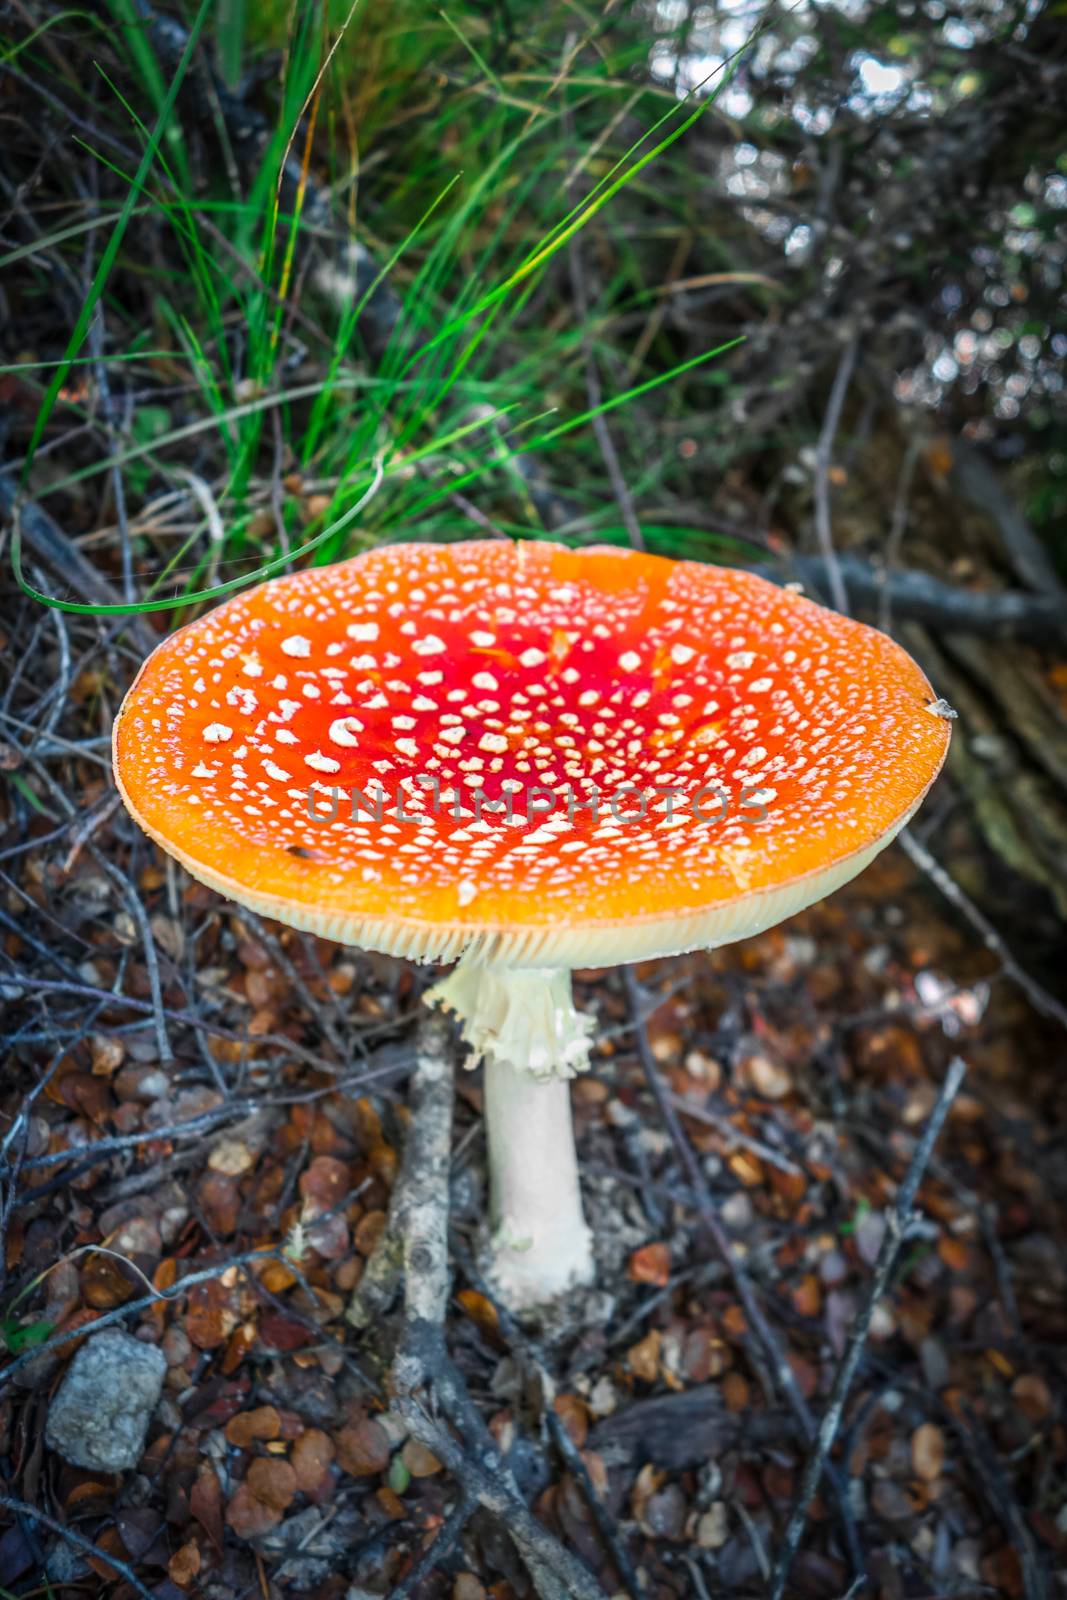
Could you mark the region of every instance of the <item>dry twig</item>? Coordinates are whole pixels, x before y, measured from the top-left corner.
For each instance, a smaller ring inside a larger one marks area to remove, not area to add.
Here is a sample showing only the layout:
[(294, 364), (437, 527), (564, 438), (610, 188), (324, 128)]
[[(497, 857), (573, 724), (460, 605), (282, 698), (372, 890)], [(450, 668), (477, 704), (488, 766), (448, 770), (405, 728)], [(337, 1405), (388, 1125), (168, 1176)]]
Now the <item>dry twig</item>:
[(855, 1318), (819, 1428), (808, 1455), (770, 1585), (770, 1600), (780, 1600), (806, 1523), (808, 1511), (840, 1427), (847, 1398), (866, 1344), (875, 1308), (884, 1295), (900, 1248), (914, 1227), (914, 1202), (936, 1141), (966, 1072), (965, 1063), (958, 1057), (951, 1062), (940, 1093), (899, 1190), (895, 1207), (887, 1216), (887, 1225), (865, 1302)]
[[(447, 1024), (437, 1014), (427, 1013), (421, 1023), (411, 1092), (411, 1124), (391, 1204), (389, 1227), (399, 1241), (404, 1273), (403, 1328), (392, 1366), (393, 1405), (413, 1437), (431, 1451), (451, 1473), (465, 1495), (495, 1516), (510, 1535), (542, 1600), (604, 1600), (603, 1592), (587, 1570), (531, 1513), (446, 1350), (443, 1329), (449, 1294), (448, 1233), (453, 1087)], [(436, 1419), (438, 1411), (452, 1427)]]
[[(805, 1444), (815, 1437), (815, 1422), (787, 1358), (763, 1311), (750, 1278), (720, 1222), (705, 1177), (661, 1079), (652, 1051), (644, 1022), (635, 1023), (634, 1034), (646, 1079), (682, 1162), (701, 1221), (717, 1253), (732, 1278), (749, 1325), (770, 1368), (773, 1384), (788, 1406)], [(846, 1491), (839, 1474), (827, 1460), (821, 1468), (837, 1504), (855, 1577), (864, 1573), (864, 1561)], [(642, 1009), (642, 992), (630, 967), (622, 969), (632, 1015), (638, 1018)]]

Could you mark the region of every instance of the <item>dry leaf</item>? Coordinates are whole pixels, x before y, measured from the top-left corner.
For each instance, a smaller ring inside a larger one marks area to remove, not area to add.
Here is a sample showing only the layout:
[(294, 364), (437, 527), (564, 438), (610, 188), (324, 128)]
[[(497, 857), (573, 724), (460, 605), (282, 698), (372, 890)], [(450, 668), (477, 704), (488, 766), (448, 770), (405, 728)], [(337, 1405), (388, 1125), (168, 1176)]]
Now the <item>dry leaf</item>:
[(320, 1214), (332, 1210), (344, 1201), (352, 1186), (350, 1170), (347, 1163), (327, 1155), (317, 1155), (299, 1179), (299, 1189), (312, 1214)]
[(1047, 1383), (1038, 1374), (1021, 1374), (1014, 1382), (1011, 1389), (1012, 1399), (1030, 1422), (1039, 1423), (1047, 1419), (1050, 1414), (1052, 1405), (1052, 1397)]
[(945, 1441), (941, 1429), (933, 1423), (925, 1423), (916, 1429), (911, 1438), (911, 1457), (913, 1469), (917, 1476), (930, 1482), (940, 1476), (944, 1465), (945, 1453)]
[(314, 1427), (303, 1432), (293, 1445), (290, 1460), (296, 1475), (299, 1489), (312, 1499), (319, 1499), (330, 1487), (333, 1480), (330, 1468), (335, 1454), (334, 1444), (325, 1432)]
[(499, 1319), (496, 1309), (488, 1298), (474, 1289), (463, 1289), (456, 1297), (464, 1313), (475, 1323), (482, 1335), (494, 1342), (499, 1342)]
[(82, 1293), (87, 1304), (97, 1310), (110, 1310), (124, 1303), (136, 1294), (136, 1286), (132, 1276), (112, 1255), (100, 1253), (88, 1256), (81, 1273), (81, 1283)]
[(819, 1279), (812, 1273), (806, 1273), (793, 1290), (791, 1297), (794, 1311), (800, 1316), (815, 1317), (820, 1313), (822, 1300)]
[(110, 1077), (119, 1069), (124, 1058), (125, 1048), (121, 1040), (101, 1034), (94, 1034), (91, 1039), (92, 1074), (101, 1077)]
[(238, 1448), (246, 1449), (256, 1440), (276, 1440), (281, 1434), (281, 1422), (278, 1411), (271, 1405), (265, 1405), (252, 1410), (239, 1413), (228, 1422), (224, 1430), (227, 1441)]
[(353, 1241), (357, 1250), (364, 1256), (369, 1256), (380, 1238), (387, 1224), (387, 1213), (381, 1210), (371, 1210), (362, 1217), (355, 1230)]
[(585, 1402), (576, 1395), (564, 1392), (555, 1398), (553, 1408), (563, 1424), (573, 1443), (580, 1449), (584, 1446), (588, 1434), (589, 1420), (589, 1409)]
[(645, 1337), (627, 1351), (627, 1362), (630, 1369), (637, 1377), (647, 1382), (654, 1382), (658, 1375), (660, 1351), (662, 1340), (662, 1334), (654, 1328)]
[(281, 1513), (259, 1499), (247, 1483), (241, 1483), (226, 1508), (225, 1521), (238, 1537), (248, 1539), (269, 1531), (281, 1521)]
[(472, 1573), (462, 1573), (457, 1576), (453, 1584), (451, 1600), (486, 1600), (486, 1590), (479, 1580)]
[(740, 1080), (757, 1095), (767, 1100), (778, 1100), (790, 1093), (793, 1086), (791, 1076), (782, 1064), (763, 1051), (757, 1051), (742, 1058), (738, 1065)]
[(245, 1482), (259, 1500), (279, 1512), (284, 1512), (291, 1503), (297, 1491), (297, 1476), (289, 1461), (275, 1456), (264, 1456), (251, 1461)]
[(200, 1473), (189, 1492), (189, 1507), (193, 1516), (216, 1546), (221, 1550), (224, 1536), (222, 1512), (222, 1498), (220, 1482), (213, 1467), (206, 1465), (201, 1468)]
[(204, 1350), (216, 1349), (223, 1344), (237, 1324), (237, 1316), (232, 1307), (230, 1293), (217, 1279), (195, 1285), (189, 1291), (185, 1326), (188, 1337), (197, 1348)]
[(208, 1170), (202, 1177), (197, 1187), (197, 1196), (209, 1228), (219, 1238), (230, 1238), (237, 1229), (241, 1203), (241, 1195), (235, 1179), (216, 1170)]
[(208, 1158), (208, 1166), (212, 1171), (231, 1178), (239, 1177), (251, 1169), (255, 1162), (255, 1155), (244, 1142), (238, 1139), (224, 1138), (215, 1145)]
[(350, 1424), (341, 1431), (336, 1440), (338, 1461), (343, 1470), (354, 1476), (371, 1476), (385, 1471), (389, 1465), (390, 1449), (388, 1436), (383, 1428), (372, 1419), (366, 1418), (361, 1421)]
[(628, 1266), (628, 1276), (634, 1281), (665, 1288), (669, 1282), (671, 1262), (669, 1247), (664, 1243), (656, 1242), (643, 1246), (631, 1255)]
[(167, 1570), (172, 1581), (180, 1588), (187, 1588), (201, 1570), (201, 1556), (199, 1548), (193, 1541), (188, 1541), (170, 1559)]
[(723, 1501), (716, 1501), (700, 1516), (696, 1529), (696, 1542), (699, 1547), (705, 1549), (719, 1549), (725, 1544), (729, 1536), (729, 1528), (727, 1508)]
[(401, 1454), (403, 1464), (413, 1478), (423, 1478), (432, 1476), (441, 1470), (441, 1464), (431, 1451), (416, 1440), (409, 1438), (404, 1444)]
[(722, 1381), (721, 1390), (722, 1396), (728, 1410), (732, 1412), (741, 1412), (747, 1408), (749, 1401), (749, 1386), (745, 1378), (739, 1373), (735, 1371), (729, 1371)]

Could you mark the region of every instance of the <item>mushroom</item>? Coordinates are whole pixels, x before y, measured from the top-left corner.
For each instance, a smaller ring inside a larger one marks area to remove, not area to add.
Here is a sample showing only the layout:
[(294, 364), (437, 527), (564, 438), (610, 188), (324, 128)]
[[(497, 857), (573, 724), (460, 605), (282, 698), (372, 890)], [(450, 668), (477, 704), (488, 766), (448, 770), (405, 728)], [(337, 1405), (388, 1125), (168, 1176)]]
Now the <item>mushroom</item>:
[(582, 1212), (567, 1079), (588, 1067), (591, 1021), (573, 1007), (570, 971), (719, 946), (765, 929), (846, 883), (886, 846), (919, 805), (945, 757), (950, 730), (919, 667), (887, 636), (747, 573), (613, 549), (488, 542), (388, 545), (333, 567), (304, 570), (239, 595), (164, 641), (144, 665), (115, 722), (114, 765), (121, 796), (140, 826), (200, 880), (254, 911), (331, 939), (423, 962), (459, 962), (429, 996), (456, 1014), (474, 1061), (484, 1062), (494, 1273), (497, 1290), (514, 1307), (534, 1306), (593, 1276), (592, 1240)]

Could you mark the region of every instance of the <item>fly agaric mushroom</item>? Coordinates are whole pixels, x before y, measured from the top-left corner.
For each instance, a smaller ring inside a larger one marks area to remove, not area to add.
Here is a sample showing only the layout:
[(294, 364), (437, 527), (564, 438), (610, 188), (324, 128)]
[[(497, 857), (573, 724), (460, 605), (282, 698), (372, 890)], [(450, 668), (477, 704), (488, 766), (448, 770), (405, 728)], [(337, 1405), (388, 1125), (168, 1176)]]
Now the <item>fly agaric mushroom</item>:
[(336, 566), (302, 571), (241, 594), (163, 642), (144, 665), (115, 722), (114, 759), (119, 792), (138, 823), (195, 877), (252, 910), (331, 939), (407, 958), (459, 964), (430, 995), (456, 1013), (475, 1060), (484, 1060), (495, 1281), (510, 1305), (532, 1306), (592, 1277), (592, 1247), (580, 1199), (567, 1078), (588, 1066), (590, 1022), (572, 1006), (569, 971), (717, 946), (763, 930), (848, 882), (890, 841), (919, 805), (946, 755), (950, 731), (922, 671), (890, 638), (747, 573), (612, 549), (484, 542), (387, 546)]

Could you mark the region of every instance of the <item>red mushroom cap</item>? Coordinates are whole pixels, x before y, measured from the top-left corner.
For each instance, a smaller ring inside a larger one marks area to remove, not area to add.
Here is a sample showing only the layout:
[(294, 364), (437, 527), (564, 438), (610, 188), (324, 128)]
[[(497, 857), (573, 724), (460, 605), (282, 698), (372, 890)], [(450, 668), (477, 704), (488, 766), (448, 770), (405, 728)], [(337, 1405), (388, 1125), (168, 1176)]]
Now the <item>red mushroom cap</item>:
[(454, 959), (462, 952), (524, 966), (602, 965), (720, 944), (763, 929), (828, 893), (860, 871), (913, 814), (942, 765), (950, 735), (922, 671), (889, 637), (747, 573), (607, 548), (572, 550), (541, 542), (389, 545), (339, 565), (303, 571), (243, 593), (164, 641), (144, 665), (115, 722), (114, 765), (123, 800), (140, 825), (197, 878), (251, 909), (327, 937), (420, 960)]

